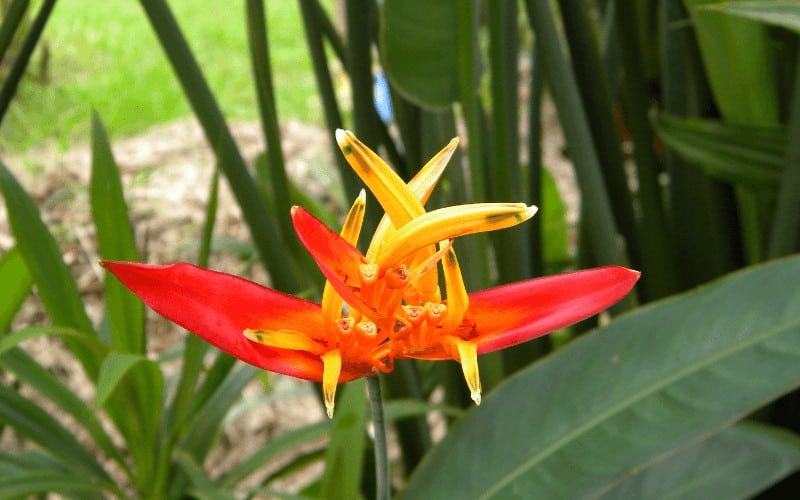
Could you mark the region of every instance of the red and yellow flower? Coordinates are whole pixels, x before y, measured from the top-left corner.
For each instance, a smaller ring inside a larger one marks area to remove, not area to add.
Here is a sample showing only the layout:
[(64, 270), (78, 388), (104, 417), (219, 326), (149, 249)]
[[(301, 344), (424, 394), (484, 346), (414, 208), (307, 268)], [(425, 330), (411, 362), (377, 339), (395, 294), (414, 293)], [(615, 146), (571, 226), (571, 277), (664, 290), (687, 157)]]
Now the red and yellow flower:
[[(322, 382), (327, 415), (332, 415), (337, 384), (375, 373), (392, 371), (395, 359), (410, 358), (436, 360), (451, 359), (460, 362), (473, 400), (480, 404), (481, 392), (477, 355), (522, 343), (596, 314), (624, 297), (638, 280), (639, 272), (612, 266), (523, 281), (474, 293), (467, 293), (451, 241), (458, 236), (510, 227), (533, 217), (537, 208), (515, 203), (491, 203), (454, 206), (426, 212), (423, 207), (458, 143), (454, 140), (428, 162), (407, 185), (378, 156), (347, 131), (338, 130), (337, 139), (346, 159), (386, 211), (364, 255), (356, 248), (366, 205), (363, 191), (349, 211), (339, 235), (300, 207), (293, 207), (291, 216), (298, 236), (327, 279), (320, 304), (293, 297), (246, 280), (183, 263), (163, 266), (107, 261), (102, 264), (154, 310), (226, 352), (257, 367), (295, 377)], [(437, 266), (442, 265), (444, 284), (441, 290)]]

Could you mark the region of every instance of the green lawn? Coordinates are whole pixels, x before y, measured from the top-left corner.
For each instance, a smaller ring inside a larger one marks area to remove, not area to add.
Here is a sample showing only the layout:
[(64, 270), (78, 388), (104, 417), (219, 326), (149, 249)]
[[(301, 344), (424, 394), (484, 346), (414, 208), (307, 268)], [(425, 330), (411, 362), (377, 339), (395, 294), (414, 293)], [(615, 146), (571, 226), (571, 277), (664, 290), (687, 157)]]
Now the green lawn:
[[(0, 151), (19, 151), (46, 140), (56, 140), (65, 147), (77, 140), (87, 140), (91, 109), (98, 112), (111, 133), (117, 136), (134, 134), (154, 125), (190, 115), (190, 109), (141, 7), (134, 1), (100, 2), (92, 0), (69, 0), (58, 3), (46, 27), (44, 38), (50, 52), (48, 80), (45, 84), (28, 77), (21, 83), (17, 96), (0, 128)], [(173, 0), (170, 4), (226, 116), (233, 119), (257, 119), (245, 29), (244, 2)], [(319, 121), (321, 113), (307, 51), (297, 2), (266, 2), (270, 45), (280, 119), (293, 117), (306, 121)]]

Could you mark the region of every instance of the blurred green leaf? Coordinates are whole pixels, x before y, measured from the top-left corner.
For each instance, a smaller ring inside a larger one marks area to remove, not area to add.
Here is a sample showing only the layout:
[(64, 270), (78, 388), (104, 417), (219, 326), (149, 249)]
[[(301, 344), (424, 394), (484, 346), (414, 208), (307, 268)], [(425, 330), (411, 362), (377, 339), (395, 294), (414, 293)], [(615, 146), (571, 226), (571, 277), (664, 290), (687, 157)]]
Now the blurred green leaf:
[(368, 416), (367, 403), (365, 395), (365, 382), (363, 378), (342, 386), (337, 400), (333, 426), (327, 450), (325, 462), (325, 470), (318, 493), (321, 498), (346, 500), (357, 497), (360, 489)]
[(204, 468), (193, 459), (188, 453), (178, 450), (174, 454), (175, 461), (178, 466), (186, 475), (191, 481), (193, 486), (190, 490), (193, 498), (200, 500), (232, 500), (236, 498), (232, 492), (223, 489), (217, 486), (215, 482), (210, 478)]
[[(111, 260), (138, 261), (138, 255), (118, 170), (104, 127), (97, 114), (92, 113), (92, 154), (90, 188), (91, 209), (96, 231), (101, 258)], [(123, 352), (141, 353), (145, 350), (144, 327), (144, 311), (142, 301), (129, 291), (116, 279), (106, 279), (105, 284), (105, 298), (112, 342), (115, 350)]]
[(451, 0), (436, 2), (420, 0), (386, 0), (381, 10), (381, 22), (380, 41), (385, 68), (390, 80), (401, 93), (412, 102), (424, 107), (444, 107), (459, 99), (459, 87), (456, 43), (457, 33), (456, 16), (459, 3)]
[(25, 299), (31, 292), (33, 280), (18, 247), (14, 247), (0, 257), (0, 283), (4, 283), (0, 291), (0, 335), (8, 331), (13, 320)]
[(769, 41), (765, 26), (752, 20), (734, 16), (705, 8), (708, 4), (716, 4), (717, 0), (683, 0), (691, 16), (693, 28), (696, 34), (707, 76), (717, 105), (725, 121), (756, 126), (773, 126), (778, 124), (779, 112), (776, 79), (773, 64), (773, 58), (769, 50)]
[(563, 271), (570, 260), (567, 231), (568, 231), (567, 212), (565, 204), (562, 199), (553, 177), (548, 170), (542, 169), (541, 175), (542, 210), (536, 215), (542, 218), (542, 235), (543, 257), (546, 275)]
[(104, 359), (99, 372), (96, 384), (95, 408), (106, 408), (126, 442), (127, 448), (134, 460), (136, 467), (135, 485), (140, 491), (149, 492), (153, 486), (156, 468), (159, 464), (156, 455), (159, 446), (158, 435), (162, 407), (163, 377), (158, 364), (139, 354), (112, 352)]
[(687, 499), (722, 498), (751, 498), (757, 493), (800, 467), (800, 438), (789, 432), (753, 423), (742, 423), (726, 429), (715, 435), (673, 455), (664, 457), (645, 469), (635, 471), (599, 497), (604, 499), (659, 498)]
[(24, 436), (50, 452), (53, 456), (57, 457), (64, 466), (87, 482), (93, 481), (111, 483), (111, 479), (95, 457), (93, 452), (84, 447), (76, 438), (73, 433), (65, 428), (49, 413), (30, 400), (10, 388), (0, 384), (0, 421), (16, 430), (20, 435)]
[[(225, 371), (226, 375), (224, 379), (216, 382), (210, 387), (201, 390), (213, 390), (212, 394), (205, 400), (205, 404), (189, 411), (195, 416), (190, 425), (186, 430), (182, 440), (181, 447), (189, 453), (195, 461), (202, 462), (221, 432), (221, 423), (235, 400), (239, 398), (244, 387), (260, 371), (256, 368), (246, 364), (231, 372)], [(207, 374), (207, 379), (211, 377)]]
[(6, 59), (6, 52), (11, 45), (12, 41), (15, 37), (20, 25), (25, 18), (25, 14), (30, 3), (30, 0), (12, 0), (3, 4), (4, 11), (2, 21), (0, 24), (0, 60)]
[(508, 380), (486, 398), (483, 405), (473, 410), (446, 436), (415, 471), (405, 492), (406, 498), (439, 497), (504, 498), (522, 492), (536, 492), (541, 498), (594, 496), (612, 487), (627, 472), (647, 466), (659, 457), (672, 454), (723, 429), (733, 421), (800, 385), (800, 288), (786, 285), (800, 282), (800, 257), (793, 257), (736, 273), (698, 290), (641, 308), (586, 336)]
[(68, 497), (72, 496), (84, 498), (104, 498), (103, 489), (82, 477), (75, 475), (46, 470), (39, 471), (33, 470), (12, 476), (0, 477), (0, 498), (27, 498), (31, 495), (37, 495), (60, 494)]
[[(94, 329), (83, 307), (83, 303), (75, 281), (63, 260), (58, 246), (41, 219), (35, 204), (10, 171), (0, 161), (0, 188), (6, 203), (10, 225), (18, 247), (34, 280), (39, 295), (55, 325), (74, 329), (94, 337)], [(72, 339), (66, 338), (65, 343), (81, 363), (90, 378), (95, 377), (104, 352), (94, 349)]]
[(733, 183), (755, 186), (776, 186), (781, 176), (787, 139), (785, 130), (759, 127), (748, 127), (732, 125), (716, 120), (692, 118), (682, 118), (660, 113), (655, 118), (655, 125), (659, 135), (666, 145), (672, 149), (686, 161), (701, 168), (713, 177)]
[[(18, 52), (8, 72), (0, 85), (0, 123), (2, 122), (17, 91), (17, 87), (23, 76), (52, 11), (56, 0), (44, 0), (40, 5), (38, 11), (26, 33)], [(12, 17), (23, 15), (17, 12), (19, 2), (16, 2), (9, 13), (9, 23), (3, 22), (2, 31), (14, 29), (16, 31)]]
[(137, 365), (141, 363), (154, 363), (148, 360), (146, 356), (138, 354), (111, 352), (104, 360), (97, 379), (94, 406), (101, 409), (107, 402), (110, 397), (124, 377)]
[(225, 475), (222, 480), (229, 487), (233, 487), (243, 480), (248, 476), (282, 454), (290, 452), (310, 443), (321, 440), (328, 436), (333, 426), (332, 422), (328, 419), (282, 433), (270, 440), (244, 461), (238, 464)]
[(107, 349), (100, 341), (88, 337), (83, 333), (73, 329), (47, 326), (38, 327), (34, 326), (13, 332), (0, 339), (0, 355), (1, 355), (13, 348), (23, 341), (45, 335), (65, 337), (73, 338), (84, 344), (88, 344), (99, 350)]
[[(127, 463), (121, 452), (112, 442), (110, 438), (99, 422), (96, 413), (75, 394), (49, 370), (40, 364), (22, 349), (14, 348), (6, 351), (0, 357), (0, 367), (9, 373), (13, 373), (16, 378), (34, 389), (57, 406), (59, 410), (73, 417), (75, 422), (82, 426), (92, 438), (95, 444), (104, 452), (106, 456), (116, 461), (125, 473), (131, 473)], [(20, 341), (31, 336), (52, 333), (61, 335), (68, 334), (68, 330), (51, 327), (33, 327), (16, 333), (20, 335), (6, 337), (10, 341)], [(92, 340), (83, 335), (83, 341)], [(77, 331), (73, 335), (80, 335)], [(4, 348), (9, 345), (4, 343)]]
[(723, 12), (732, 15), (744, 17), (753, 20), (783, 27), (800, 33), (800, 4), (795, 0), (754, 0), (740, 1), (725, 1), (703, 6), (701, 9), (706, 10)]
[(424, 415), (433, 412), (441, 412), (444, 416), (456, 418), (463, 416), (465, 412), (462, 408), (445, 405), (435, 404), (424, 401), (413, 399), (393, 399), (384, 402), (385, 418), (390, 421)]

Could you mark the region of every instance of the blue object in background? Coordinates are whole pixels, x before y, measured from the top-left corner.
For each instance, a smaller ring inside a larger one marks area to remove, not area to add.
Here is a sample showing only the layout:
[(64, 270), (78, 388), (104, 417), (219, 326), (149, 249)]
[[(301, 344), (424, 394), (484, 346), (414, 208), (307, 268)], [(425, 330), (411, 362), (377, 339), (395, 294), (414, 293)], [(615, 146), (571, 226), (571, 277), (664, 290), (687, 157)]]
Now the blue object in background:
[(375, 107), (382, 121), (388, 124), (393, 118), (393, 111), (388, 83), (385, 74), (382, 72), (378, 72), (375, 77), (373, 90)]

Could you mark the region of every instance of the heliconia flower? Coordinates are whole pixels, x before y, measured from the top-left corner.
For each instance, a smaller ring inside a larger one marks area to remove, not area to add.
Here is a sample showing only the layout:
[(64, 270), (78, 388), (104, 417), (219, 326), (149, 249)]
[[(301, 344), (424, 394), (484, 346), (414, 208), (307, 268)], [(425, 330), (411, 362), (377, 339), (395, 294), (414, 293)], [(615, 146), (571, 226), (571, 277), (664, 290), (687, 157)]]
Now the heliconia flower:
[[(599, 313), (625, 296), (638, 280), (639, 273), (622, 267), (611, 266), (530, 280), (467, 294), (452, 241), (458, 236), (510, 227), (533, 217), (537, 208), (515, 203), (487, 203), (448, 207), (426, 212), (423, 207), (458, 142), (454, 139), (406, 184), (373, 152), (347, 131), (337, 130), (337, 140), (347, 160), (386, 211), (364, 255), (356, 248), (366, 205), (363, 191), (348, 212), (341, 233), (337, 234), (301, 207), (293, 207), (291, 215), (295, 230), (327, 279), (320, 304), (293, 297), (237, 277), (183, 264), (163, 266), (106, 261), (101, 264), (157, 312), (228, 353), (257, 367), (300, 378), (322, 382), (327, 415), (332, 416), (337, 383), (393, 369), (395, 359), (409, 358), (435, 360), (452, 359), (460, 363), (473, 400), (480, 405), (481, 391), (477, 355), (520, 344)], [(439, 264), (444, 278), (444, 298), (437, 279)]]

